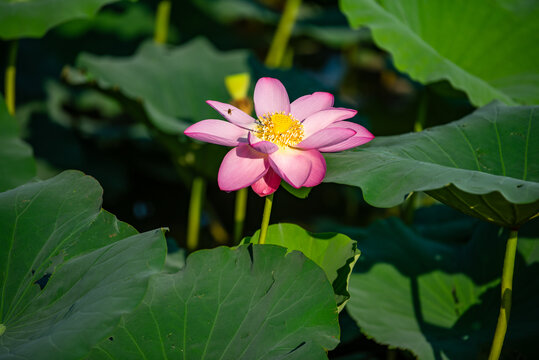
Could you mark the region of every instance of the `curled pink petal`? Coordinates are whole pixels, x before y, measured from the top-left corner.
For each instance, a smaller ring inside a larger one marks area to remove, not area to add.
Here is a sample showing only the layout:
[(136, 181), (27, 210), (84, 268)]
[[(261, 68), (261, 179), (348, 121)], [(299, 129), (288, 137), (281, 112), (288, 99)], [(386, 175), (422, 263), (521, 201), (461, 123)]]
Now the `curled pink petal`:
[(259, 79), (255, 87), (254, 94), (254, 105), (257, 116), (261, 117), (266, 114), (277, 112), (283, 112), (287, 114), (290, 112), (290, 104), (288, 95), (286, 89), (280, 81), (273, 78), (265, 77)]
[(239, 127), (231, 123), (220, 120), (209, 119), (200, 121), (188, 127), (184, 132), (185, 135), (198, 140), (210, 143), (227, 146), (235, 146), (247, 142), (248, 130)]
[(319, 111), (331, 108), (334, 103), (334, 98), (332, 94), (325, 92), (316, 92), (312, 94), (300, 97), (290, 104), (290, 112), (297, 120), (301, 121), (305, 119), (309, 116)]
[(308, 177), (303, 186), (307, 187), (311, 187), (319, 185), (322, 181), (325, 176), (326, 172), (326, 163), (324, 158), (321, 153), (317, 150), (307, 150), (303, 152), (305, 156), (309, 158), (311, 162), (311, 171)]
[(207, 100), (206, 103), (216, 110), (226, 119), (230, 122), (238, 126), (248, 129), (253, 129), (255, 126), (255, 121), (252, 117), (241, 110), (229, 104), (223, 103), (216, 101), (211, 100)]
[(351, 129), (345, 128), (325, 128), (313, 134), (295, 146), (298, 148), (303, 149), (316, 149), (331, 146), (342, 142), (350, 138), (356, 134), (356, 131)]
[(237, 147), (229, 151), (222, 161), (218, 175), (218, 184), (221, 190), (226, 191), (234, 191), (251, 185), (263, 177), (269, 167), (268, 161), (266, 159), (267, 155), (257, 152), (253, 148), (246, 144), (242, 144)]
[(284, 180), (294, 187), (297, 188), (302, 187), (309, 176), (311, 169), (311, 162), (309, 157), (305, 156), (303, 150), (297, 150), (288, 148), (286, 149), (281, 149), (269, 155), (269, 162), (273, 170)]
[(342, 142), (337, 144), (319, 148), (319, 151), (326, 152), (336, 152), (345, 150), (356, 147), (360, 145), (364, 144), (374, 139), (374, 135), (362, 126), (358, 124), (346, 121), (339, 121), (328, 126), (328, 128), (345, 128), (355, 130), (356, 134), (348, 139)]
[(343, 120), (348, 119), (356, 115), (357, 111), (351, 109), (341, 108), (333, 108), (331, 109), (323, 110), (313, 114), (307, 118), (303, 121), (304, 131), (304, 137), (307, 138), (318, 131), (324, 129), (332, 123)]
[(263, 153), (267, 154), (271, 154), (279, 149), (278, 145), (275, 144), (271, 142), (262, 140), (257, 137), (253, 132), (249, 132), (248, 137), (248, 141), (251, 146), (256, 150)]
[(257, 181), (251, 185), (252, 189), (260, 196), (266, 196), (271, 194), (275, 192), (279, 187), (281, 182), (281, 178), (270, 167), (264, 176)]

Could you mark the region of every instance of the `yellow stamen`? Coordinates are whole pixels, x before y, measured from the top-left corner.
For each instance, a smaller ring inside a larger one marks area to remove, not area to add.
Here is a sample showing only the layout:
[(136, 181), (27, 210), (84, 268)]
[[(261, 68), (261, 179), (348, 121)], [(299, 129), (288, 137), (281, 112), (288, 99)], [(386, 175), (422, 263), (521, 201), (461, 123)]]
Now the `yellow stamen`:
[(273, 113), (264, 115), (258, 119), (257, 135), (261, 140), (273, 142), (280, 147), (294, 146), (303, 140), (304, 133), (303, 130), (303, 125), (290, 114), (286, 114), (282, 112), (280, 113)]

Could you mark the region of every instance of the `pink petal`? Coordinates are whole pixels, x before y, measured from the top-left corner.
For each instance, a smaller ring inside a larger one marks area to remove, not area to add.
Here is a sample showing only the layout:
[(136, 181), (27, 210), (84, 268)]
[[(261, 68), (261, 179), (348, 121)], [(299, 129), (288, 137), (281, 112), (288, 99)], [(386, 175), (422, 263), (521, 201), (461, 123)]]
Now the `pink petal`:
[(263, 153), (267, 154), (271, 154), (279, 149), (278, 145), (268, 141), (264, 141), (258, 138), (253, 132), (249, 132), (248, 139), (249, 144), (256, 150)]
[(351, 109), (339, 108), (333, 108), (331, 109), (323, 110), (313, 114), (307, 118), (303, 122), (304, 130), (304, 134), (305, 138), (307, 138), (318, 131), (323, 129), (332, 123), (343, 120), (348, 119), (356, 115), (357, 111)]
[(307, 187), (311, 187), (319, 185), (322, 181), (325, 176), (326, 172), (326, 163), (324, 158), (321, 153), (317, 150), (308, 150), (304, 151), (304, 155), (310, 159), (312, 165), (310, 174), (303, 186)]
[(254, 104), (256, 113), (259, 118), (266, 114), (277, 112), (283, 112), (287, 115), (290, 111), (290, 103), (286, 89), (280, 81), (273, 78), (265, 77), (259, 79), (255, 87), (254, 94)]
[(301, 121), (305, 119), (309, 116), (319, 111), (327, 109), (332, 107), (334, 103), (334, 98), (332, 94), (325, 92), (316, 92), (310, 95), (306, 95), (299, 98), (292, 102), (290, 106), (290, 112), (297, 120)]
[(260, 196), (266, 196), (271, 194), (275, 192), (279, 187), (281, 182), (281, 178), (277, 175), (273, 169), (269, 168), (266, 174), (260, 179), (256, 182), (251, 185), (252, 189)]
[(265, 154), (259, 153), (247, 144), (242, 144), (228, 152), (221, 164), (218, 175), (218, 184), (221, 190), (226, 191), (234, 191), (248, 186), (254, 183), (263, 177), (269, 167)]
[(326, 152), (336, 152), (346, 150), (366, 143), (374, 139), (374, 135), (362, 126), (358, 124), (346, 121), (341, 121), (332, 124), (327, 127), (330, 128), (345, 128), (354, 130), (356, 133), (354, 136), (346, 140), (341, 143), (325, 147), (319, 148), (319, 151)]
[(227, 146), (236, 146), (247, 141), (248, 131), (233, 124), (225, 121), (210, 119), (200, 121), (188, 127), (184, 132), (184, 134), (190, 137), (202, 141)]
[(252, 117), (245, 113), (241, 110), (229, 104), (223, 103), (216, 101), (211, 100), (207, 100), (206, 103), (216, 110), (226, 119), (230, 122), (238, 126), (248, 129), (252, 129), (255, 125), (255, 121)]
[(288, 148), (284, 149), (281, 149), (269, 155), (269, 162), (273, 170), (284, 180), (294, 187), (297, 188), (301, 187), (305, 182), (309, 176), (311, 169), (311, 162), (309, 157), (305, 156), (305, 151)]
[(356, 134), (356, 131), (346, 128), (325, 128), (315, 133), (296, 145), (297, 148), (304, 149), (318, 149), (318, 148), (331, 146), (342, 142), (350, 138)]

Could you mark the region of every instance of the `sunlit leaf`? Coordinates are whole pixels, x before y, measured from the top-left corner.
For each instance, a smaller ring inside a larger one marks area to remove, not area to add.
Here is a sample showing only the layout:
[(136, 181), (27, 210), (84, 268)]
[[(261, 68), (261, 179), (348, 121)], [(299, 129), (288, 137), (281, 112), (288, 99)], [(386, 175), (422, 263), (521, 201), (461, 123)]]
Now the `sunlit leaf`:
[(327, 359), (325, 349), (333, 349), (338, 342), (339, 332), (336, 306), (331, 287), (323, 271), (313, 262), (298, 252), (286, 253), (286, 249), (276, 246), (243, 245), (234, 249), (223, 247), (215, 249), (198, 251), (190, 255), (184, 268), (175, 274), (163, 274), (152, 279), (149, 290), (143, 303), (132, 315), (125, 317), (118, 329), (91, 352), (90, 359), (127, 359), (131, 358), (168, 359), (176, 358), (195, 359)]
[[(292, 224), (276, 224), (268, 227), (268, 231), (265, 243), (277, 245), (284, 247), (291, 251), (295, 250), (300, 251), (324, 270), (329, 280), (332, 284), (339, 309), (343, 308), (350, 295), (348, 292), (348, 282), (351, 271), (360, 254), (357, 248), (357, 242), (342, 234), (336, 233), (318, 233), (316, 234), (308, 232), (299, 226)], [(245, 238), (241, 243), (250, 243), (257, 244), (259, 240), (260, 231), (258, 231), (251, 237)]]
[(365, 200), (373, 206), (390, 207), (403, 202), (406, 195), (413, 191), (425, 191), (435, 198), (469, 215), (504, 226), (519, 226), (539, 212), (539, 127), (535, 125), (539, 120), (538, 107), (510, 107), (498, 104), (491, 104), (454, 123), (428, 129), (421, 132), (388, 137), (378, 137), (368, 145), (353, 151), (326, 155), (328, 169), (325, 181), (358, 186), (363, 190)]
[(96, 180), (79, 172), (68, 171), (46, 181), (30, 183), (0, 194), (0, 290), (0, 324), (5, 325), (5, 332), (0, 337), (0, 358), (48, 359), (78, 359), (87, 354), (91, 348), (115, 328), (122, 316), (130, 312), (139, 304), (145, 293), (150, 275), (157, 273), (164, 264), (166, 249), (162, 231), (158, 230), (140, 234), (130, 226), (117, 220), (112, 214), (100, 209), (102, 190)]
[(382, 48), (390, 52), (398, 69), (409, 74), (413, 78), (423, 83), (447, 80), (456, 88), (465, 91), (474, 105), (482, 106), (496, 99), (509, 104), (539, 104), (539, 54), (539, 20), (539, 2), (531, 1), (447, 0), (431, 1), (411, 0), (407, 1), (395, 0), (341, 0), (341, 7), (353, 27), (368, 26), (376, 43)]

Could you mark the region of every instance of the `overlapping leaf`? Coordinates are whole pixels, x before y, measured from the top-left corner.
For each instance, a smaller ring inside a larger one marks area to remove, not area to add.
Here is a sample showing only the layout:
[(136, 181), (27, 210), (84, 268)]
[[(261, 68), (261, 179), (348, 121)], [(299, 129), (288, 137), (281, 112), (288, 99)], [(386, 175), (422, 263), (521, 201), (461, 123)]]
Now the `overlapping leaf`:
[[(348, 280), (351, 272), (360, 254), (357, 248), (356, 242), (343, 234), (335, 233), (323, 233), (313, 234), (294, 224), (276, 224), (268, 227), (266, 243), (277, 245), (284, 247), (291, 251), (295, 250), (300, 251), (324, 270), (334, 290), (337, 303), (341, 310), (350, 296), (348, 292)], [(260, 232), (259, 230), (251, 237), (245, 238), (242, 243), (258, 243)]]
[(397, 67), (422, 83), (430, 83), (447, 79), (455, 88), (465, 91), (474, 105), (482, 106), (496, 99), (509, 104), (539, 104), (539, 64), (536, 60), (539, 56), (539, 49), (536, 45), (539, 41), (538, 3), (533, 1), (522, 1), (516, 2), (480, 0), (475, 1), (457, 0), (428, 1), (414, 0), (406, 1), (394, 0), (341, 0), (341, 8), (354, 28), (363, 25), (369, 27), (377, 44), (392, 54)]
[[(500, 295), (499, 280), (503, 259), (507, 232), (500, 234), (497, 227), (484, 223), (470, 224), (469, 242), (465, 244), (443, 243), (431, 240), (431, 236), (438, 237), (437, 230), (432, 229), (432, 235), (424, 231), (422, 236), (395, 218), (374, 223), (365, 233), (360, 232), (358, 237), (363, 255), (356, 265), (350, 281), (351, 298), (346, 308), (365, 334), (384, 344), (410, 350), (420, 359), (474, 359), (486, 357), (490, 348), (499, 311)], [(539, 332), (535, 325), (539, 319), (536, 303), (539, 284), (538, 232), (534, 229), (529, 235), (522, 231), (516, 265), (511, 317), (503, 350), (515, 357), (533, 357)]]
[(390, 207), (401, 203), (407, 194), (413, 191), (425, 191), (435, 198), (469, 215), (504, 226), (519, 226), (539, 212), (539, 126), (539, 112), (537, 107), (510, 107), (494, 103), (479, 110), (459, 121), (426, 130), (419, 133), (377, 138), (368, 145), (353, 151), (326, 155), (328, 169), (325, 181), (360, 186), (367, 202), (377, 207)]
[(132, 315), (125, 317), (120, 326), (111, 336), (92, 351), (89, 359), (125, 359), (129, 358), (168, 359), (174, 358), (195, 359), (327, 359), (325, 349), (332, 349), (337, 345), (339, 333), (336, 306), (331, 287), (323, 271), (313, 262), (298, 252), (286, 253), (286, 249), (277, 246), (243, 245), (234, 249), (223, 247), (195, 252), (187, 258), (186, 266), (176, 274), (163, 274), (152, 279), (149, 290), (143, 303)]
[(16, 1), (4, 0), (0, 2), (0, 38), (7, 39), (16, 39), (26, 37), (41, 37), (51, 28), (66, 21), (81, 18), (90, 18), (104, 5), (118, 0), (34, 0)]
[(96, 180), (77, 171), (68, 171), (46, 181), (30, 183), (0, 194), (0, 297), (0, 322), (6, 329), (0, 336), (0, 358), (49, 359), (78, 359), (85, 355), (116, 326), (121, 317), (134, 309), (144, 296), (150, 275), (159, 271), (163, 265), (166, 251), (164, 238), (161, 230), (139, 234), (130, 226), (117, 220), (114, 216), (100, 209), (102, 190)]

